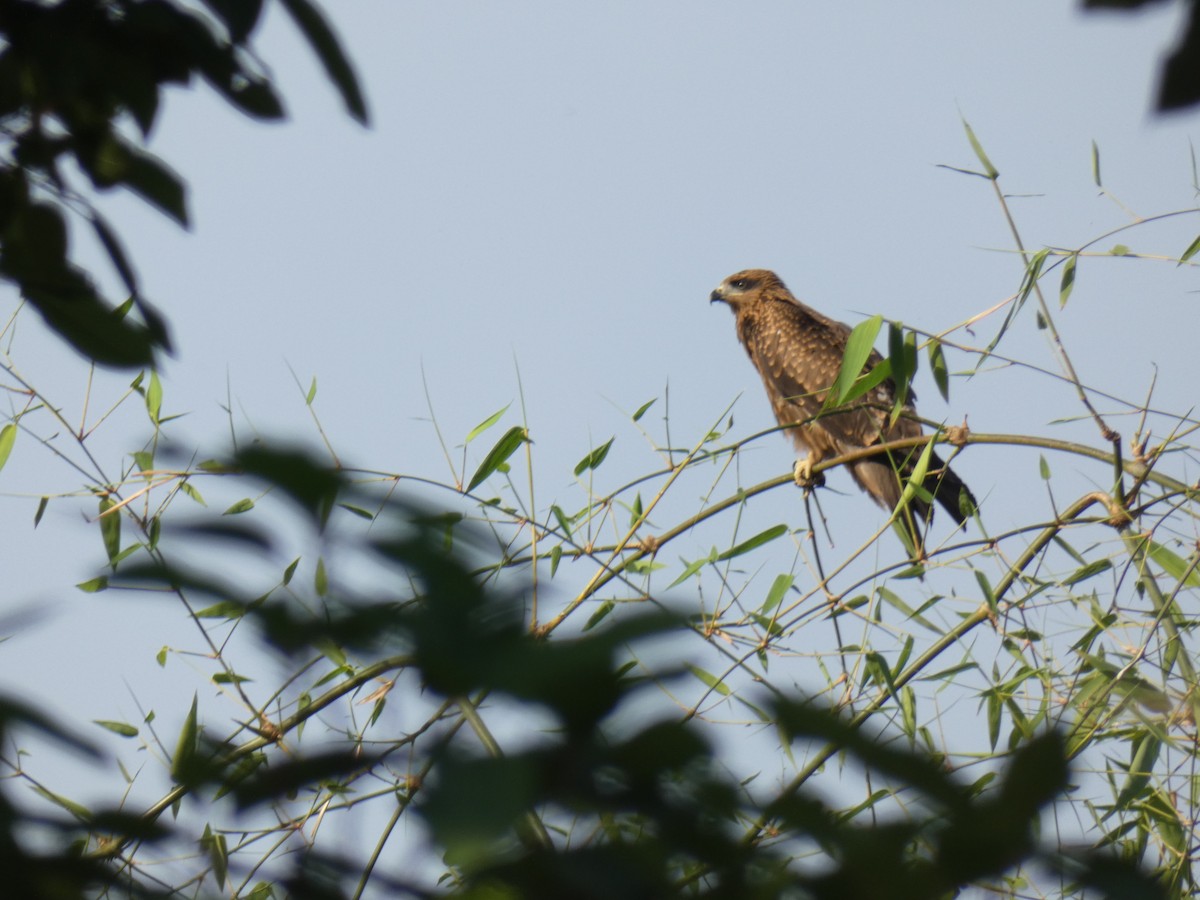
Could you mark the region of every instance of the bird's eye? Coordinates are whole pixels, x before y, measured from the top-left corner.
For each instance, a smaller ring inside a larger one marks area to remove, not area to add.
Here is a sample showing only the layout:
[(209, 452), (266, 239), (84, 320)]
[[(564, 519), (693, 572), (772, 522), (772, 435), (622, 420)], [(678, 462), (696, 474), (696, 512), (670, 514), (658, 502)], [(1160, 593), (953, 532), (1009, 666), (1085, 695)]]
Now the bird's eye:
[(734, 289), (742, 290), (749, 286), (749, 280), (742, 278), (731, 280), (730, 284)]

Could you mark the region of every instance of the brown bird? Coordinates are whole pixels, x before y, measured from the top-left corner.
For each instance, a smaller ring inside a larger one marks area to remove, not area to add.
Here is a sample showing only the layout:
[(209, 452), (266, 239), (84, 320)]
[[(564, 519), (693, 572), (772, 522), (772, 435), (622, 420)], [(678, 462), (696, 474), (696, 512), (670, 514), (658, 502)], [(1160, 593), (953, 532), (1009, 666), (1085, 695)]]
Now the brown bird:
[[(797, 484), (806, 489), (825, 482), (812, 468), (827, 458), (881, 443), (920, 436), (924, 430), (915, 418), (914, 393), (910, 390), (901, 415), (892, 423), (890, 412), (896, 399), (895, 383), (889, 378), (846, 407), (822, 411), (827, 395), (840, 370), (851, 329), (799, 302), (774, 272), (750, 268), (727, 277), (710, 295), (710, 302), (725, 302), (735, 314), (737, 334), (763, 381), (776, 418), (787, 430), (798, 450), (807, 452), (807, 456), (796, 461), (793, 474)], [(846, 464), (859, 487), (889, 512), (895, 509), (901, 498), (906, 477), (910, 476), (923, 448), (884, 453)], [(936, 454), (932, 454), (923, 486), (949, 513), (956, 523), (963, 523), (976, 501), (967, 486)], [(900, 517), (919, 559), (923, 554), (919, 522), (931, 521), (932, 512), (926, 500), (916, 494), (909, 504), (910, 513)], [(874, 350), (863, 369), (865, 373), (883, 360)]]

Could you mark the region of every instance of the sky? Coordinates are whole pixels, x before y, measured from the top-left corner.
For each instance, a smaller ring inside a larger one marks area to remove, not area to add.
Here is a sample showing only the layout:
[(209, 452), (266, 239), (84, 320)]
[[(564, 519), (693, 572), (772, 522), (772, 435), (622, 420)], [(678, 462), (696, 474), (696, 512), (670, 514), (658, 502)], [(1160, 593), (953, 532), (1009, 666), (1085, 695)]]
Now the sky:
[[(241, 438), (320, 440), (304, 398), (314, 377), (319, 424), (344, 464), (451, 480), (429, 413), (453, 449), (484, 418), (511, 403), (503, 428), (529, 417), (540, 508), (581, 498), (572, 467), (592, 448), (616, 436), (597, 488), (609, 489), (656, 465), (657, 457), (628, 419), (633, 409), (660, 398), (642, 424), (661, 437), (668, 394), (672, 442), (690, 446), (733, 410), (732, 437), (753, 435), (775, 424), (725, 308), (708, 304), (708, 294), (725, 275), (746, 267), (772, 267), (807, 304), (851, 325), (874, 313), (928, 332), (944, 332), (1016, 293), (1023, 267), (990, 183), (948, 168), (980, 169), (962, 126), (968, 121), (996, 167), (1026, 248), (1076, 248), (1142, 218), (1194, 207), (1193, 113), (1158, 118), (1151, 110), (1157, 68), (1178, 20), (1169, 6), (1139, 15), (1084, 15), (1070, 2), (820, 4), (785, 2), (436, 3), (357, 0), (325, 5), (364, 83), (372, 119), (365, 130), (350, 120), (290, 22), (273, 6), (257, 45), (290, 109), (286, 125), (259, 125), (228, 109), (204, 86), (172, 92), (150, 147), (188, 180), (193, 227), (185, 232), (128, 196), (104, 197), (151, 298), (170, 319), (177, 352), (163, 365), (164, 414), (186, 414), (171, 429), (173, 447), (210, 456), (226, 448), (231, 427)], [(0, 478), (5, 539), (0, 680), (76, 721), (140, 718), (136, 703), (172, 705), (197, 679), (164, 675), (153, 658), (162, 644), (196, 644), (177, 610), (135, 598), (75, 592), (104, 562), (90, 501), (55, 500), (33, 530), (38, 496), (80, 490), (84, 479), (24, 434)], [(1055, 320), (1083, 382), (1137, 403), (1156, 377), (1155, 405), (1182, 414), (1194, 405), (1195, 272), (1169, 262), (1085, 257), (1071, 299)], [(923, 416), (986, 432), (1039, 434), (1101, 445), (1068, 384), (1022, 369), (997, 367), (985, 376), (954, 378), (947, 404), (923, 369), (916, 384)], [(1035, 453), (972, 446), (954, 465), (980, 498), (995, 533), (1028, 519), (1031, 495), (1044, 515), (1048, 502)], [(6, 358), (73, 421), (81, 419), (89, 369), (23, 312)], [(838, 547), (853, 547), (884, 518), (839, 472), (821, 501)], [(1096, 244), (1177, 257), (1200, 230), (1195, 213), (1123, 232)], [(110, 471), (150, 435), (144, 411), (127, 401), (89, 442)], [(1027, 306), (1000, 351), (1057, 373), (1054, 352)], [(773, 436), (742, 454), (737, 477), (747, 486), (790, 471), (792, 450)], [(805, 524), (797, 494), (774, 492), (748, 515), (748, 522)], [(90, 382), (89, 421), (124, 393), (130, 373), (100, 373)], [(1106, 478), (1104, 469), (1052, 458), (1063, 497)], [(995, 314), (950, 340), (983, 346), (1000, 326)], [(77, 252), (101, 275), (104, 261), (77, 230)], [(471, 471), (500, 427), (467, 448)], [(697, 536), (679, 555), (706, 553), (712, 536)], [(950, 370), (966, 371), (973, 359), (949, 350)], [(1093, 180), (1092, 143), (1099, 149), (1103, 190)], [(1058, 276), (1048, 278), (1048, 298), (1057, 312)], [(1196, 480), (1195, 462), (1183, 459), (1177, 474)]]

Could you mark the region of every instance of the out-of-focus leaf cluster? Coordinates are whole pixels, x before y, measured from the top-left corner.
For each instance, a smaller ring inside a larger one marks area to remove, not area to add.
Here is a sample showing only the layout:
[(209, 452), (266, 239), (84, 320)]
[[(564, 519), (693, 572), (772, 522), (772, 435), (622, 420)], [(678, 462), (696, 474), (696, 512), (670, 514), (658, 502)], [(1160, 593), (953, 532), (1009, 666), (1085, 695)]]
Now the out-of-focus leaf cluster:
[[(12, 283), (57, 332), (88, 358), (117, 367), (151, 365), (157, 352), (171, 349), (166, 324), (140, 293), (135, 270), (116, 233), (69, 177), (76, 168), (96, 192), (124, 187), (184, 227), (188, 224), (186, 188), (177, 172), (143, 148), (159, 116), (165, 87), (203, 80), (235, 108), (256, 119), (270, 122), (284, 117), (284, 106), (262, 63), (248, 45), (263, 15), (265, 0), (206, 0), (209, 15), (177, 0), (0, 0), (0, 279)], [(349, 63), (321, 12), (310, 0), (279, 0), (312, 46), (354, 118), (366, 122), (365, 101)], [(91, 276), (70, 260), (68, 214), (74, 212), (89, 223), (130, 297), (117, 308), (102, 296)], [(139, 319), (127, 315), (136, 306)]]
[[(689, 720), (638, 715), (638, 697), (673, 677), (670, 668), (643, 680), (628, 665), (626, 648), (658, 639), (684, 623), (665, 613), (625, 616), (579, 636), (535, 635), (524, 626), (522, 593), (486, 587), (471, 566), (490, 544), (459, 517), (372, 495), (298, 452), (255, 449), (217, 467), (229, 477), (251, 479), (256, 496), (277, 492), (288, 497), (296, 519), (318, 532), (333, 530), (330, 511), (344, 504), (377, 510), (354, 555), (397, 575), (395, 595), (368, 598), (330, 582), (318, 601), (283, 591), (248, 602), (228, 585), (169, 564), (171, 541), (197, 535), (259, 553), (279, 543), (261, 506), (226, 529), (163, 528), (152, 565), (131, 556), (118, 565), (112, 581), (213, 596), (232, 618), (257, 622), (262, 640), (287, 654), (326, 652), (331, 641), (366, 658), (387, 652), (386, 665), (415, 672), (423, 686), (467, 712), (483, 701), (535, 706), (551, 719), (530, 748), (485, 755), (474, 741), (437, 740), (406, 749), (425, 773), (420, 782), (397, 788), (397, 799), (422, 815), (449, 870), (445, 893), (464, 897), (549, 898), (873, 898), (905, 900), (951, 896), (964, 885), (993, 883), (1030, 861), (1060, 872), (1065, 883), (1097, 890), (1097, 895), (1154, 898), (1163, 894), (1129, 862), (1043, 845), (1038, 836), (1041, 816), (1069, 788), (1066, 749), (1060, 735), (1050, 731), (1018, 747), (1001, 771), (966, 785), (943, 768), (942, 759), (894, 743), (834, 711), (803, 699), (775, 695), (762, 703), (784, 741), (796, 754), (837, 754), (869, 772), (881, 796), (902, 796), (905, 806), (847, 813), (830, 806), (803, 781), (749, 790), (722, 770), (702, 729)], [(162, 814), (192, 793), (218, 800), (227, 796), (243, 811), (307, 793), (378, 767), (388, 751), (354, 745), (308, 752), (291, 735), (306, 719), (303, 712), (263, 727), (260, 737), (236, 746), (207, 737), (194, 702), (174, 751), (171, 774), (178, 791), (144, 817), (93, 818), (77, 808), (61, 836), (91, 835), (89, 854), (63, 849), (62, 890), (28, 896), (79, 897), (107, 879), (111, 895), (153, 891), (113, 863), (132, 842), (154, 842), (173, 832)], [(361, 871), (315, 852), (293, 854), (279, 887), (296, 896), (348, 897)], [(8, 849), (8, 871), (32, 886), (51, 860), (14, 851), (22, 814), (0, 806), (0, 839)], [(221, 833), (207, 831), (198, 841), (207, 849), (219, 882), (238, 865)], [(8, 719), (41, 729), (63, 744), (75, 741), (40, 718), (18, 708)], [(371, 878), (403, 895), (406, 876), (381, 860)], [(592, 835), (588, 840), (566, 840), (573, 831)]]
[[(1192, 107), (1200, 102), (1200, 3), (1195, 0), (1186, 0), (1187, 11), (1180, 19), (1180, 33), (1176, 44), (1165, 57), (1161, 69), (1156, 104), (1157, 109), (1164, 112)], [(1163, 0), (1084, 0), (1083, 7), (1089, 10), (1133, 10), (1162, 5)]]

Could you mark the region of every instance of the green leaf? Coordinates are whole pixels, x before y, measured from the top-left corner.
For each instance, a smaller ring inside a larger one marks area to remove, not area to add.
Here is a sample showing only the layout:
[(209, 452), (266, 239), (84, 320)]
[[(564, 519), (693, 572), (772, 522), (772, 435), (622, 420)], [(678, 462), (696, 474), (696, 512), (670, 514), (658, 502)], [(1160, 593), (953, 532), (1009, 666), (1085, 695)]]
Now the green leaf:
[(196, 502), (203, 506), (207, 505), (199, 491), (186, 479), (179, 481), (179, 490)]
[[(657, 402), (657, 397), (645, 403), (633, 414), (632, 419), (633, 422), (638, 422), (651, 407)], [(1200, 241), (1200, 237), (1196, 240)]]
[(794, 583), (795, 577), (790, 574), (780, 574), (775, 578), (764, 602), (759, 611), (764, 614), (768, 614), (777, 607)]
[(101, 576), (75, 585), (80, 590), (86, 593), (96, 593), (107, 589), (108, 585), (108, 580), (106, 576)]
[(228, 871), (228, 853), (226, 839), (223, 834), (213, 834), (209, 825), (206, 826), (200, 841), (201, 846), (208, 851), (209, 858), (218, 888), (223, 889)]
[(1109, 814), (1128, 808), (1133, 801), (1143, 797), (1146, 788), (1149, 784), (1162, 747), (1161, 741), (1149, 733), (1142, 733), (1134, 742), (1135, 749), (1126, 780), (1116, 800), (1115, 808), (1109, 811)]
[[(15, 423), (10, 422), (0, 429), (0, 470), (5, 465), (13, 449), (18, 429)], [(35, 520), (35, 527), (38, 521)], [(40, 510), (38, 517), (40, 520)]]
[(34, 522), (34, 527), (36, 528), (40, 522), (47, 507), (49, 500), (49, 496), (43, 496), (39, 499), (39, 503), (35, 513)]
[(466, 444), (470, 443), (481, 434), (495, 425), (501, 418), (511, 405), (510, 403), (482, 421), (469, 432), (464, 442)]
[(505, 434), (493, 447), (472, 477), (467, 487), (467, 492), (471, 492), (504, 464), (522, 444), (529, 441), (527, 429), (519, 426), (513, 426)]
[(1062, 582), (1062, 586), (1070, 586), (1091, 578), (1099, 574), (1112, 568), (1112, 562), (1106, 558), (1102, 558), (1094, 561), (1083, 566)]
[(949, 375), (942, 344), (940, 340), (932, 338), (928, 346), (928, 357), (933, 378), (938, 389), (944, 400), (949, 401)]
[(1178, 581), (1182, 579), (1187, 586), (1194, 588), (1200, 587), (1200, 568), (1185, 560), (1165, 546), (1150, 540), (1147, 551), (1149, 555), (1165, 572)]
[(1097, 187), (1102, 187), (1100, 159), (1100, 155), (1097, 143), (1093, 140), (1091, 143), (1091, 161), (1093, 178)]
[(197, 618), (239, 619), (246, 614), (246, 605), (230, 600), (224, 600), (194, 612)]
[[(915, 610), (898, 595), (885, 587), (877, 587), (877, 594), (882, 600), (902, 613), (905, 617), (920, 624), (927, 629), (938, 634), (942, 634), (944, 630), (922, 616), (919, 611)], [(902, 668), (902, 663), (898, 661), (896, 669)]]
[(165, 667), (165, 666), (169, 651), (168, 647), (164, 645), (156, 655), (155, 658), (160, 667)]
[(1044, 455), (1039, 455), (1039, 471), (1041, 479), (1048, 481), (1051, 479), (1051, 471), (1047, 461)]
[(137, 736), (139, 732), (137, 728), (127, 723), (117, 721), (105, 720), (93, 720), (94, 723), (118, 735), (129, 738)]
[(615, 606), (615, 602), (608, 600), (601, 603), (594, 613), (588, 619), (584, 626), (583, 631), (586, 632), (592, 629), (611, 613)]
[(732, 689), (721, 680), (717, 678), (710, 673), (694, 665), (688, 664), (687, 669), (699, 680), (723, 696), (728, 696), (732, 693)]
[(993, 615), (998, 614), (998, 603), (993, 589), (985, 573), (978, 569), (974, 569), (974, 574), (984, 596), (986, 602)]
[(251, 681), (253, 680), (246, 676), (242, 676), (235, 673), (225, 672), (215, 673), (212, 677), (212, 681), (217, 684), (238, 684)]
[(198, 746), (199, 736), (199, 730), (197, 721), (198, 695), (194, 694), (193, 701), (183, 724), (172, 760), (171, 775), (176, 782), (181, 782), (194, 760)]
[(292, 579), (300, 561), (299, 556), (287, 566), (282, 577), (282, 582), (284, 586), (288, 585)]
[(162, 386), (156, 371), (151, 369), (149, 383), (145, 396), (146, 407), (151, 421), (154, 425), (159, 425), (162, 399)]
[(572, 522), (558, 505), (551, 505), (551, 511), (554, 516), (559, 528), (567, 538), (572, 537)]
[(1130, 249), (1127, 245), (1121, 244), (1117, 244), (1108, 252), (1114, 256), (1126, 256), (1131, 255)]
[(982, 164), (989, 179), (994, 181), (999, 177), (999, 173), (993, 165), (983, 149), (972, 128), (964, 118), (963, 123), (970, 144), (981, 164)]
[(307, 0), (281, 0), (282, 4), (292, 17), (321, 62), (328, 76), (338, 90), (350, 115), (361, 124), (367, 124), (368, 116), (365, 100), (350, 62), (329, 25), (318, 8)]
[(365, 509), (348, 503), (337, 503), (339, 507), (367, 521), (375, 521), (375, 514)]
[(883, 321), (882, 316), (876, 315), (862, 322), (853, 328), (847, 340), (846, 349), (839, 372), (826, 398), (824, 408), (832, 408), (842, 404), (850, 390), (861, 374), (872, 352)]
[(888, 360), (896, 395), (892, 418), (895, 422), (908, 400), (912, 378), (916, 373), (918, 364), (916, 346), (916, 334), (910, 331), (906, 332), (900, 323), (889, 323), (888, 350)]
[(696, 560), (689, 563), (685, 561), (685, 569), (668, 587), (668, 589), (675, 587), (687, 580), (705, 566), (716, 561), (718, 558), (714, 547), (712, 553), (708, 557)]
[(91, 820), (92, 814), (88, 808), (59, 794), (54, 793), (39, 785), (34, 784), (33, 788), (36, 793), (63, 809), (67, 811), (80, 820), (86, 822)]
[(253, 500), (249, 498), (244, 498), (236, 502), (226, 509), (222, 515), (235, 515), (244, 513), (253, 509), (255, 505)]
[(1189, 260), (1199, 252), (1200, 252), (1200, 236), (1197, 236), (1181, 256), (1179, 262), (1181, 264)]
[(105, 496), (99, 499), (99, 514), (98, 519), (103, 542), (110, 563), (114, 568), (120, 553), (121, 516), (119, 511), (110, 512), (116, 505), (110, 497)]
[(309, 391), (307, 392), (305, 402), (307, 406), (311, 406), (315, 400), (317, 393), (317, 380), (315, 376), (313, 376)]
[(747, 540), (742, 542), (717, 556), (716, 561), (724, 561), (747, 553), (788, 533), (788, 525), (780, 524), (763, 531)]
[(1076, 266), (1078, 258), (1078, 253), (1072, 253), (1067, 259), (1064, 265), (1061, 283), (1059, 300), (1061, 309), (1065, 306), (1074, 287), (1076, 278)]
[(615, 436), (601, 446), (593, 450), (582, 459), (574, 468), (574, 475), (577, 477), (581, 476), (585, 471), (597, 469), (601, 463), (602, 464), (608, 453), (615, 439)]
[(319, 557), (317, 561), (314, 579), (314, 587), (318, 595), (323, 597), (327, 595), (329, 587), (328, 577), (325, 564), (323, 558)]

